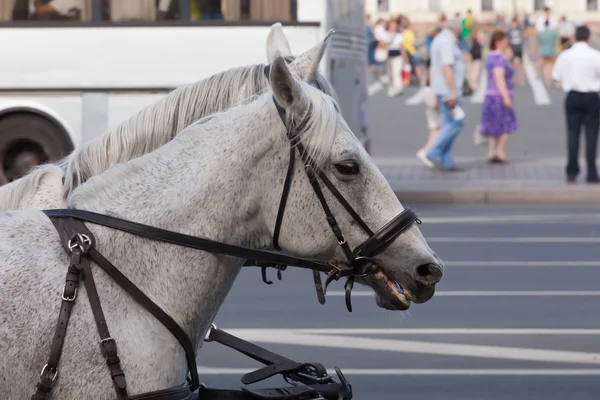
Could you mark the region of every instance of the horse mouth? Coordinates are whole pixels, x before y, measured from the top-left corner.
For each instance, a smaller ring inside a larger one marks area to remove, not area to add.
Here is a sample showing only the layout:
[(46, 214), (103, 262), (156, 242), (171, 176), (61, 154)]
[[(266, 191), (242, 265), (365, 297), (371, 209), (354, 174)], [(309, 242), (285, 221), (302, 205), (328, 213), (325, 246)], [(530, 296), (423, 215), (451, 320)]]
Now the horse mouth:
[(404, 288), (402, 286), (398, 281), (381, 269), (380, 268), (377, 272), (367, 277), (366, 281), (367, 281), (376, 294), (376, 302), (379, 307), (395, 311), (400, 311), (407, 310), (411, 304), (411, 293)]

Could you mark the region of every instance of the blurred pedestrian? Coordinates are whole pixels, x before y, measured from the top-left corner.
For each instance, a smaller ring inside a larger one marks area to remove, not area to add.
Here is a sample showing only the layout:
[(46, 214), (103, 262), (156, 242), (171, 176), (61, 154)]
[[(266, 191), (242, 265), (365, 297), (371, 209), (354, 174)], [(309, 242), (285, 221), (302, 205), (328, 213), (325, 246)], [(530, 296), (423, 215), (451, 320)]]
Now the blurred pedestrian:
[(485, 62), (485, 67), (487, 74), (487, 86), (482, 109), (480, 128), (481, 135), (488, 138), (488, 148), (487, 163), (505, 164), (509, 162), (506, 156), (506, 146), (509, 136), (517, 130), (517, 121), (513, 106), (514, 84), (513, 77), (514, 71), (506, 54), (510, 47), (507, 32), (498, 29), (491, 35), (489, 47), (490, 51)]
[(575, 25), (571, 22), (567, 20), (567, 16), (563, 15), (559, 27), (560, 41), (561, 51), (567, 49), (571, 45), (574, 38), (575, 29)]
[(388, 41), (387, 24), (383, 19), (379, 18), (376, 23), (373, 29), (373, 33), (375, 44), (374, 57), (376, 64), (378, 68), (374, 70), (376, 74), (374, 78), (379, 79), (383, 81), (387, 81), (387, 77), (385, 65), (388, 57)]
[(404, 50), (405, 58), (404, 62), (409, 65), (416, 76), (420, 85), (424, 85), (425, 81), (422, 69), (421, 60), (416, 51), (416, 36), (413, 30), (409, 19), (407, 17), (404, 21), (404, 28), (402, 32), (402, 46)]
[(539, 65), (546, 87), (550, 87), (551, 83), (551, 72), (557, 55), (558, 39), (558, 32), (556, 28), (552, 28), (552, 24), (548, 17), (543, 23), (544, 29), (538, 30), (537, 34), (538, 50), (539, 55), (541, 58)]
[(404, 85), (402, 81), (402, 74), (403, 62), (402, 47), (403, 37), (400, 25), (398, 25), (397, 20), (395, 18), (389, 22), (387, 33), (388, 57), (386, 62), (387, 66), (387, 71), (389, 79), (388, 89), (387, 93), (389, 97), (393, 97), (403, 93), (404, 89)]
[(564, 104), (567, 129), (568, 157), (566, 169), (567, 181), (571, 183), (575, 181), (580, 171), (578, 162), (581, 127), (585, 126), (586, 157), (587, 167), (587, 183), (599, 183), (596, 164), (597, 142), (600, 125), (600, 98), (598, 94), (600, 90), (600, 52), (589, 45), (590, 35), (590, 29), (584, 25), (576, 28), (575, 35), (576, 42), (571, 47), (560, 54), (552, 72), (552, 76), (558, 87), (562, 87), (566, 95)]
[(480, 31), (475, 32), (472, 38), (471, 49), (471, 66), (469, 76), (469, 83), (471, 88), (476, 91), (479, 90), (481, 72), (482, 64), (483, 44), (484, 36), (483, 31), (479, 30)]
[(557, 20), (552, 14), (552, 9), (547, 5), (544, 9), (544, 16), (539, 17), (536, 22), (535, 27), (538, 32), (548, 29), (548, 28), (552, 30), (556, 30), (560, 27)]
[(426, 143), (416, 154), (417, 158), (430, 168), (434, 168), (434, 164), (431, 161), (427, 159), (426, 154), (435, 142), (440, 134), (441, 122), (441, 116), (437, 98), (430, 84), (431, 74), (429, 59), (427, 65), (427, 74), (425, 84), (422, 90), (423, 90), (427, 126), (429, 131)]
[(523, 31), (519, 25), (518, 19), (515, 17), (511, 22), (511, 26), (507, 33), (508, 33), (510, 48), (512, 52), (511, 62), (517, 76), (517, 80), (520, 86), (524, 85), (523, 51)]
[(382, 67), (381, 63), (377, 61), (375, 57), (375, 53), (377, 46), (377, 41), (373, 32), (370, 15), (367, 15), (366, 18), (367, 40), (367, 55), (368, 67), (371, 72), (371, 74), (373, 81), (379, 80), (382, 74)]
[(435, 167), (444, 171), (453, 172), (463, 171), (463, 169), (456, 166), (452, 151), (453, 143), (463, 128), (465, 115), (462, 104), (462, 88), (466, 74), (463, 54), (458, 45), (462, 29), (461, 19), (454, 19), (446, 22), (444, 29), (433, 39), (431, 47), (431, 87), (437, 98), (442, 121), (440, 134), (426, 155), (427, 159), (432, 162)]

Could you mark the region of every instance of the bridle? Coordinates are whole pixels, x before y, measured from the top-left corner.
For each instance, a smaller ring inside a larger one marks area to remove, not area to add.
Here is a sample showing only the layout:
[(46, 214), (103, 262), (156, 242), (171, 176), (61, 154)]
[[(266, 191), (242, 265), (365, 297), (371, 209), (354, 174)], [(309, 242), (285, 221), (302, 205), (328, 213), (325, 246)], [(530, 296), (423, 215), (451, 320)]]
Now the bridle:
[[(280, 250), (278, 242), (284, 213), (294, 172), (296, 150), (298, 150), (310, 183), (325, 213), (326, 219), (342, 250), (347, 260), (346, 266), (328, 277), (324, 290), (320, 290), (322, 286), (320, 274), (317, 270), (312, 270), (319, 300), (321, 304), (325, 303), (325, 292), (328, 286), (332, 281), (344, 276), (349, 276), (345, 284), (345, 300), (348, 311), (352, 312), (351, 293), (355, 278), (367, 276), (376, 272), (377, 268), (371, 259), (384, 251), (397, 237), (415, 223), (421, 223), (413, 209), (407, 208), (388, 223), (376, 232), (372, 231), (367, 224), (353, 208), (321, 169), (317, 168), (315, 163), (298, 139), (307, 121), (303, 121), (294, 126), (287, 127), (286, 131), (290, 145), (289, 162), (280, 202), (273, 235), (273, 244), (275, 249)], [(369, 238), (352, 250), (325, 198), (317, 178), (319, 178), (354, 220), (369, 237)], [(273, 96), (274, 104), (283, 123), (286, 124), (286, 111)], [(325, 92), (318, 80), (314, 80), (314, 84), (320, 91)], [(270, 65), (267, 65), (264, 70), (265, 76), (269, 79)]]
[[(320, 363), (298, 363), (226, 333), (212, 324), (204, 341), (215, 341), (238, 351), (266, 365), (265, 367), (249, 373), (242, 378), (242, 383), (249, 384), (280, 374), (290, 383), (299, 382), (305, 385), (271, 389), (251, 389), (244, 387), (241, 391), (209, 388), (200, 383), (192, 343), (183, 329), (166, 313), (97, 250), (96, 240), (83, 221), (108, 227), (152, 240), (234, 257), (247, 259), (244, 266), (261, 267), (263, 280), (268, 284), (273, 283), (266, 280), (266, 267), (278, 268), (278, 278), (281, 279), (281, 271), (290, 266), (312, 269), (319, 302), (324, 305), (326, 288), (333, 281), (347, 276), (345, 287), (347, 309), (351, 312), (350, 294), (356, 277), (364, 277), (378, 271), (372, 259), (383, 251), (402, 233), (415, 223), (421, 223), (413, 210), (407, 208), (378, 231), (373, 232), (311, 158), (299, 140), (305, 122), (286, 124), (286, 112), (273, 96), (274, 103), (285, 126), (290, 145), (290, 159), (273, 234), (273, 247), (280, 251), (279, 238), (294, 170), (296, 151), (300, 154), (309, 181), (324, 211), (329, 225), (347, 259), (346, 263), (325, 262), (223, 243), (204, 238), (191, 236), (84, 210), (68, 209), (43, 210), (58, 231), (64, 249), (71, 259), (66, 275), (58, 321), (52, 344), (48, 363), (42, 368), (41, 377), (32, 400), (48, 400), (58, 374), (58, 367), (71, 310), (75, 302), (80, 281), (84, 281), (92, 312), (100, 338), (100, 347), (109, 369), (119, 399), (190, 400), (193, 392), (199, 389), (198, 400), (226, 400), (274, 399), (282, 400), (319, 398), (351, 400), (352, 388), (339, 369), (335, 367), (340, 383), (328, 375), (326, 370)], [(180, 343), (185, 352), (190, 375), (189, 384), (134, 396), (128, 396), (125, 374), (120, 365), (116, 340), (111, 337), (102, 309), (94, 281), (91, 266), (92, 261), (118, 283), (123, 289), (167, 328)], [(319, 183), (319, 178), (369, 237), (352, 250), (328, 204)], [(320, 272), (328, 275), (324, 288), (321, 282)], [(264, 70), (268, 79), (269, 66)], [(322, 88), (315, 80), (315, 85), (323, 92)]]

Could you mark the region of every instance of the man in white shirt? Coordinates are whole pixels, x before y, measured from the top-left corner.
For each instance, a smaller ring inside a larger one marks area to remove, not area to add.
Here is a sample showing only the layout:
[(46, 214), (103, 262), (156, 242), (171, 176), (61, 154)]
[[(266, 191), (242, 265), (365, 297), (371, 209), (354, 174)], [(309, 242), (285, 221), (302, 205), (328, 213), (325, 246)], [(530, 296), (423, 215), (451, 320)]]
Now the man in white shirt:
[(553, 16), (551, 14), (551, 8), (549, 7), (544, 7), (545, 15), (541, 16), (537, 19), (535, 27), (537, 31), (542, 31), (546, 29), (545, 21), (548, 20), (549, 23), (547, 28), (553, 30), (559, 29), (558, 28), (558, 24), (559, 26), (557, 19)]
[(575, 43), (568, 49), (564, 51), (558, 56), (552, 72), (552, 77), (557, 87), (561, 87), (566, 94), (565, 103), (565, 111), (568, 140), (568, 160), (566, 168), (567, 181), (571, 183), (575, 181), (579, 172), (578, 158), (581, 127), (585, 125), (587, 176), (587, 183), (599, 183), (596, 165), (597, 143), (600, 125), (600, 98), (598, 92), (600, 92), (600, 51), (594, 49), (589, 45), (590, 29), (584, 25), (577, 28), (575, 32)]

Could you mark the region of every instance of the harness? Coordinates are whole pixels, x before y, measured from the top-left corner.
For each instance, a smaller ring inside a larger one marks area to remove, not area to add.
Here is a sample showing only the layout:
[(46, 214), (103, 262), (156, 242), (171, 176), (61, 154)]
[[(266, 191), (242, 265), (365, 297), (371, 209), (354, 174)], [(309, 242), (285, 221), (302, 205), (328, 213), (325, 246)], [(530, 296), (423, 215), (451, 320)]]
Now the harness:
[[(280, 252), (278, 241), (295, 165), (296, 151), (300, 154), (309, 181), (324, 211), (329, 225), (347, 259), (345, 263), (325, 262), (223, 243), (204, 238), (191, 236), (88, 211), (72, 209), (43, 210), (58, 231), (64, 249), (70, 257), (58, 320), (47, 364), (43, 366), (37, 389), (31, 400), (49, 400), (58, 374), (58, 367), (70, 314), (77, 297), (77, 286), (83, 279), (100, 339), (100, 348), (109, 369), (119, 400), (210, 400), (215, 399), (228, 400), (275, 399), (280, 400), (305, 399), (352, 400), (352, 388), (339, 368), (334, 367), (338, 380), (333, 378), (320, 363), (302, 363), (291, 360), (224, 332), (212, 324), (204, 340), (218, 342), (260, 362), (266, 366), (242, 376), (241, 382), (246, 385), (259, 382), (278, 374), (293, 386), (265, 389), (252, 389), (244, 387), (240, 390), (212, 389), (200, 383), (192, 342), (178, 324), (98, 251), (96, 240), (83, 221), (104, 226), (152, 240), (219, 254), (246, 259), (245, 267), (260, 267), (264, 283), (272, 284), (266, 277), (266, 267), (277, 268), (280, 281), (282, 271), (291, 266), (312, 270), (319, 303), (324, 304), (326, 289), (332, 281), (347, 278), (345, 285), (346, 304), (348, 311), (352, 311), (350, 294), (356, 277), (363, 277), (378, 272), (372, 258), (384, 251), (397, 237), (415, 223), (421, 223), (414, 211), (408, 208), (374, 233), (332, 183), (316, 165), (299, 140), (305, 121), (286, 127), (290, 148), (290, 158), (273, 234), (273, 246)], [(176, 387), (132, 396), (128, 395), (125, 374), (120, 365), (116, 340), (111, 336), (104, 316), (91, 269), (92, 261), (101, 268), (131, 296), (169, 330), (185, 351), (189, 374), (187, 381)], [(352, 250), (324, 196), (319, 178), (328, 189), (369, 237)], [(286, 111), (273, 96), (273, 101), (282, 120), (286, 125)], [(321, 281), (321, 272), (328, 276), (324, 287)], [(268, 77), (269, 65), (264, 71)]]

